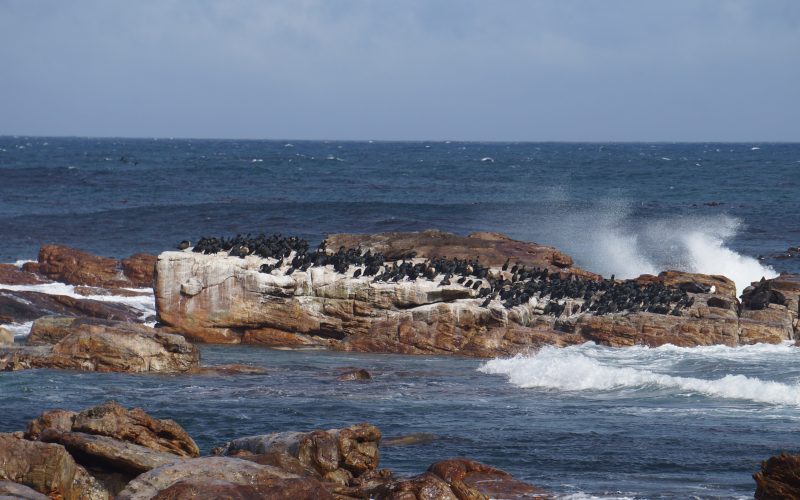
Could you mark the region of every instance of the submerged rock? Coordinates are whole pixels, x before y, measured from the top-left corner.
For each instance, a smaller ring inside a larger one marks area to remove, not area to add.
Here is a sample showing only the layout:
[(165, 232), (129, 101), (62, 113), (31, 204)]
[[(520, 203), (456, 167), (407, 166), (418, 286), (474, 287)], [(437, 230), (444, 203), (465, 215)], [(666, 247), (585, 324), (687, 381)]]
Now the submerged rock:
[(358, 369), (355, 368), (351, 369), (345, 369), (338, 375), (337, 380), (340, 381), (367, 381), (372, 379), (370, 372), (365, 369)]

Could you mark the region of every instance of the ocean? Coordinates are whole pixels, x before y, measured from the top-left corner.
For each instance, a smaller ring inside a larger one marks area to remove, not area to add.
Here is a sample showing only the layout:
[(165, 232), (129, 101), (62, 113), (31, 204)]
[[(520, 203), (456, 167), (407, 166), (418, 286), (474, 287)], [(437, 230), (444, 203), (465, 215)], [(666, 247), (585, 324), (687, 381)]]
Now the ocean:
[[(316, 241), (333, 232), (413, 231), (434, 228), (461, 233), (493, 231), (559, 248), (588, 270), (622, 278), (674, 268), (732, 277), (740, 290), (751, 281), (782, 272), (800, 272), (800, 257), (786, 257), (786, 249), (800, 244), (800, 144), (644, 144), (265, 141), (0, 137), (0, 262), (34, 260), (41, 244), (60, 243), (112, 257), (171, 249), (179, 240), (240, 233), (283, 232)], [(791, 346), (614, 349), (587, 345), (546, 350), (507, 360), (480, 360), (440, 357), (281, 351), (249, 347), (203, 346), (205, 363), (242, 362), (265, 366), (267, 374), (236, 377), (175, 377), (36, 371), (0, 374), (0, 432), (18, 430), (47, 407), (82, 408), (109, 398), (182, 423), (205, 451), (225, 440), (248, 434), (335, 427), (367, 420), (379, 426), (387, 437), (426, 431), (438, 439), (412, 446), (384, 448), (382, 465), (406, 474), (419, 473), (434, 460), (460, 454), (489, 463), (560, 495), (575, 498), (733, 498), (753, 496), (752, 474), (772, 453), (800, 450), (800, 354)], [(334, 381), (337, 368), (361, 366), (376, 375), (372, 384), (347, 384)], [(46, 285), (51, 293), (74, 293), (67, 285)], [(137, 298), (143, 316), (152, 311), (152, 302)], [(27, 325), (13, 325), (21, 337)]]

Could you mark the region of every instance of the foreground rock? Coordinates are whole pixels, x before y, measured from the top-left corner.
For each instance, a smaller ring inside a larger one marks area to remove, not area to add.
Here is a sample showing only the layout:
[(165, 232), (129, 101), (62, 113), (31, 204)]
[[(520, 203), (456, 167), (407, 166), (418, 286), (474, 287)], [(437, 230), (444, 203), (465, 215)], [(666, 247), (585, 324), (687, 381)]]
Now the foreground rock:
[(25, 433), (0, 434), (0, 498), (4, 492), (20, 498), (38, 499), (42, 493), (52, 498), (75, 499), (151, 499), (227, 498), (236, 499), (263, 498), (294, 500), (311, 499), (384, 498), (447, 499), (524, 498), (541, 497), (541, 490), (515, 479), (501, 470), (463, 458), (435, 462), (424, 474), (408, 479), (397, 478), (388, 470), (378, 470), (380, 430), (367, 423), (339, 429), (279, 433), (236, 439), (213, 450), (218, 456), (198, 458), (199, 451), (190, 436), (173, 420), (155, 420), (140, 409), (126, 409), (112, 401), (81, 411), (49, 410), (30, 422)]
[(785, 454), (773, 457), (761, 463), (761, 470), (753, 476), (756, 482), (755, 499), (762, 500), (795, 499), (800, 497), (800, 456)]
[(37, 274), (23, 270), (12, 264), (0, 264), (0, 284), (11, 285), (39, 285), (47, 282), (47, 280)]
[(126, 259), (120, 260), (97, 256), (68, 247), (59, 245), (45, 245), (40, 250), (37, 263), (26, 263), (23, 269), (41, 274), (49, 279), (75, 285), (80, 285), (110, 288), (133, 287), (152, 287), (155, 257), (147, 254), (136, 254)]
[(375, 498), (389, 500), (422, 499), (433, 498), (445, 500), (480, 499), (497, 498), (508, 499), (541, 498), (547, 497), (545, 491), (513, 478), (508, 472), (467, 459), (458, 458), (437, 462), (431, 465), (427, 472), (413, 478), (389, 482), (377, 489)]
[[(514, 307), (505, 307), (497, 299), (484, 306), (478, 290), (457, 283), (443, 284), (442, 278), (376, 282), (352, 269), (345, 274), (336, 272), (329, 265), (288, 272), (288, 266), (266, 273), (258, 270), (267, 261), (251, 254), (243, 258), (219, 254), (208, 255), (186, 251), (161, 253), (157, 261), (156, 298), (161, 323), (195, 341), (214, 343), (244, 343), (296, 348), (311, 347), (351, 351), (390, 352), (410, 354), (456, 354), (485, 357), (513, 355), (525, 349), (548, 345), (564, 346), (591, 341), (611, 346), (676, 344), (682, 346), (725, 344), (731, 346), (761, 342), (775, 343), (794, 338), (798, 325), (795, 307), (800, 290), (789, 286), (795, 278), (785, 275), (773, 281), (794, 298), (768, 303), (760, 310), (740, 306), (733, 282), (725, 277), (667, 271), (657, 276), (645, 275), (634, 281), (639, 284), (658, 283), (690, 298), (684, 307), (670, 314), (636, 311), (594, 313), (586, 310), (587, 300), (537, 295)], [(335, 235), (329, 238), (329, 245), (359, 245), (399, 257), (436, 255), (480, 257), (482, 262), (501, 262), (512, 258), (551, 270), (561, 280), (598, 278), (572, 266), (570, 260), (549, 247), (514, 241), (499, 235), (482, 233), (465, 238), (437, 232), (366, 235)], [(495, 266), (491, 271), (496, 279), (511, 282), (512, 273)]]
[(367, 424), (359, 424), (343, 429), (334, 429), (326, 431), (315, 431), (307, 433), (292, 432), (242, 438), (229, 442), (213, 451), (214, 454), (227, 456), (244, 454), (259, 455), (274, 453), (285, 454), (297, 460), (305, 468), (312, 469), (320, 478), (346, 486), (352, 478), (376, 469), (379, 462), (378, 446), (382, 435), (377, 427)]
[(12, 345), (14, 342), (14, 336), (11, 332), (4, 328), (0, 326), (0, 346)]
[[(79, 321), (77, 327), (72, 324), (62, 325), (66, 331), (54, 345), (20, 346), (0, 348), (0, 371), (12, 371), (34, 368), (49, 368), (105, 372), (156, 373), (186, 373), (199, 365), (200, 352), (182, 336), (159, 331), (143, 325), (128, 323), (101, 322), (88, 324)], [(34, 341), (44, 343), (43, 335), (37, 335)], [(59, 336), (51, 333), (55, 340)]]
[(301, 478), (277, 468), (234, 458), (222, 457), (207, 457), (188, 460), (157, 468), (139, 476), (128, 484), (124, 490), (117, 496), (117, 500), (143, 500), (155, 498), (167, 499), (190, 498), (198, 492), (204, 492), (207, 487), (216, 496), (229, 495), (233, 498), (243, 498), (310, 499), (329, 499), (333, 498), (318, 481), (308, 478)]
[(7, 481), (0, 481), (0, 499), (7, 500), (15, 499), (28, 500), (48, 500), (49, 497), (45, 496), (33, 489), (20, 484)]
[(0, 434), (0, 480), (14, 482), (31, 488), (40, 493), (53, 498), (77, 498), (77, 492), (73, 490), (73, 485), (77, 471), (77, 464), (63, 446), (38, 442), (27, 441), (10, 434)]

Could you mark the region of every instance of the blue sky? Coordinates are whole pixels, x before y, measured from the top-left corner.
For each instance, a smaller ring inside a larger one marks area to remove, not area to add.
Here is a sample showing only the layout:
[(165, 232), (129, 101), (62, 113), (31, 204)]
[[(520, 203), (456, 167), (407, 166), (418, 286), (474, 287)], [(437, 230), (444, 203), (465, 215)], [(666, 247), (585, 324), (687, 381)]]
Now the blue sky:
[(533, 141), (800, 141), (800, 0), (713, 0), (371, 1), (338, 0), (236, 1), (60, 1), (0, 0), (0, 134), (307, 139), (442, 139)]

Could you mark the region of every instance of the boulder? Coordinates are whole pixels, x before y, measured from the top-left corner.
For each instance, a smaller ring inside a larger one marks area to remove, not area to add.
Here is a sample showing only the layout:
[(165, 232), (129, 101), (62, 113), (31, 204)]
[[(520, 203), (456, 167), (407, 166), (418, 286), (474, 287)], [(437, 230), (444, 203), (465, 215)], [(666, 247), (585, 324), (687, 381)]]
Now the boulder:
[(95, 435), (78, 432), (60, 432), (54, 429), (46, 429), (39, 437), (40, 441), (61, 444), (80, 464), (93, 465), (100, 464), (104, 470), (118, 471), (135, 476), (159, 466), (170, 464), (182, 458), (171, 453), (155, 451), (149, 448), (101, 435)]
[(515, 499), (534, 498), (546, 498), (546, 492), (539, 488), (518, 480), (506, 472), (487, 465), (464, 458), (457, 458), (433, 463), (426, 472), (413, 478), (391, 481), (378, 488), (374, 496), (378, 499), (421, 499), (486, 500), (492, 498)]
[(0, 481), (0, 499), (5, 500), (10, 500), (14, 499), (23, 500), (49, 500), (49, 497), (46, 496), (29, 487), (17, 483), (6, 481)]
[(376, 469), (379, 462), (379, 454), (378, 450), (381, 434), (377, 427), (364, 423), (342, 429), (320, 430), (305, 433), (301, 432), (287, 432), (241, 438), (229, 442), (213, 450), (212, 454), (225, 456), (234, 455), (243, 451), (258, 455), (275, 452), (287, 454), (297, 459), (305, 467), (311, 468), (324, 478), (356, 477), (368, 471)]
[(45, 283), (48, 281), (33, 273), (23, 270), (12, 264), (0, 264), (0, 284), (11, 285), (36, 285)]
[(156, 420), (139, 408), (127, 409), (114, 402), (107, 402), (85, 410), (75, 415), (71, 430), (77, 432), (105, 436), (139, 445), (150, 449), (183, 457), (199, 457), (199, 449), (194, 441), (184, 429), (174, 421), (169, 419)]
[[(218, 480), (229, 484), (262, 488), (274, 487), (278, 491), (282, 486), (289, 487), (298, 492), (298, 498), (332, 498), (314, 478), (302, 478), (273, 467), (235, 458), (225, 457), (205, 457), (184, 460), (171, 464), (158, 467), (142, 474), (130, 482), (122, 492), (117, 496), (117, 500), (142, 500), (154, 498), (163, 493), (163, 498), (185, 498), (193, 491), (206, 485), (213, 485)], [(170, 492), (168, 489), (182, 482), (189, 482), (191, 488), (178, 487)], [(227, 484), (220, 493), (232, 490)], [(307, 492), (313, 492), (319, 496), (307, 495)], [(306, 484), (305, 489), (297, 482)]]
[(213, 479), (195, 478), (180, 481), (157, 493), (153, 500), (169, 500), (209, 498), (232, 500), (248, 500), (258, 498), (276, 500), (312, 500), (321, 499), (325, 500), (334, 498), (318, 481), (301, 478), (272, 479), (261, 481), (257, 484), (238, 484), (233, 482)]
[(152, 287), (154, 271), (155, 256), (144, 254), (136, 254), (120, 261), (116, 259), (98, 256), (68, 247), (59, 245), (45, 245), (40, 250), (38, 257), (38, 264), (25, 267), (29, 270), (35, 270), (49, 279), (75, 285), (109, 288), (134, 287)]
[(351, 369), (345, 369), (341, 371), (337, 378), (338, 381), (367, 381), (372, 379), (370, 372), (365, 369), (349, 368)]
[(121, 265), (124, 276), (129, 280), (132, 286), (142, 288), (149, 288), (153, 287), (155, 268), (157, 257), (153, 255), (141, 253), (137, 253), (127, 258), (121, 260)]
[(71, 432), (75, 417), (78, 413), (71, 411), (59, 409), (45, 411), (45, 412), (35, 419), (29, 422), (24, 437), (29, 440), (38, 440), (40, 435), (47, 430), (59, 432)]
[(14, 345), (14, 335), (8, 330), (6, 328), (0, 327), (0, 346)]
[(800, 456), (783, 453), (778, 456), (774, 456), (761, 463), (761, 470), (753, 476), (756, 483), (756, 489), (754, 497), (759, 500), (795, 499), (800, 497)]
[(77, 469), (77, 464), (63, 446), (35, 441), (28, 441), (9, 434), (0, 434), (0, 481), (9, 481), (27, 486), (42, 494), (54, 498), (73, 499), (78, 498), (78, 492), (74, 490), (73, 485)]
[(55, 345), (0, 347), (0, 371), (11, 371), (34, 368), (50, 368), (86, 371), (144, 373), (185, 373), (199, 365), (199, 351), (181, 336), (162, 332), (143, 325), (128, 323), (120, 323), (115, 325), (105, 324), (85, 326), (59, 340)]

